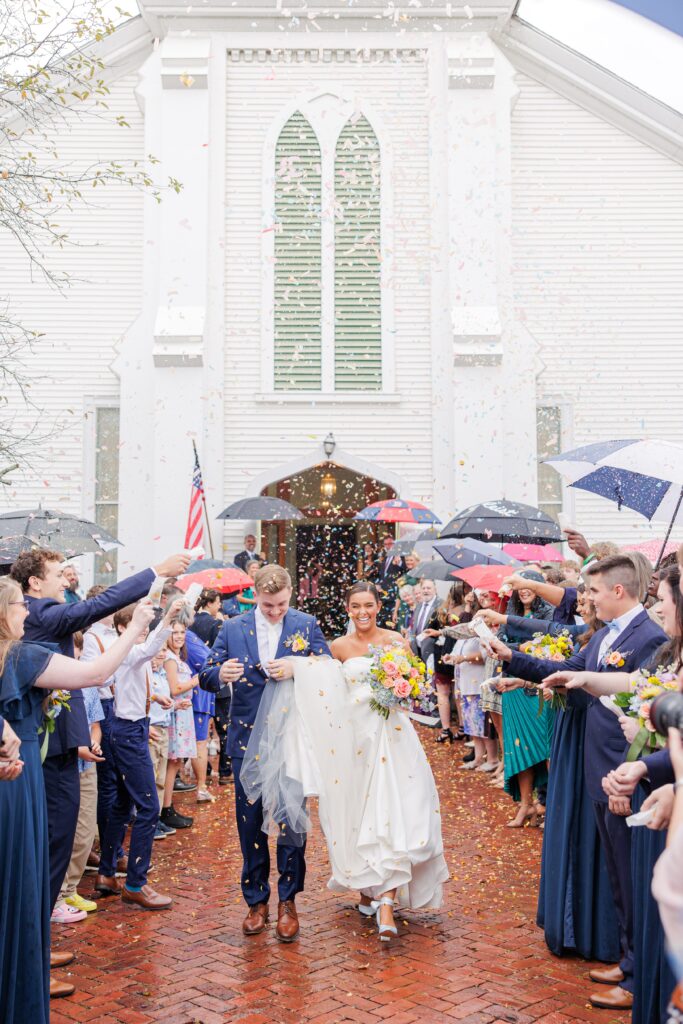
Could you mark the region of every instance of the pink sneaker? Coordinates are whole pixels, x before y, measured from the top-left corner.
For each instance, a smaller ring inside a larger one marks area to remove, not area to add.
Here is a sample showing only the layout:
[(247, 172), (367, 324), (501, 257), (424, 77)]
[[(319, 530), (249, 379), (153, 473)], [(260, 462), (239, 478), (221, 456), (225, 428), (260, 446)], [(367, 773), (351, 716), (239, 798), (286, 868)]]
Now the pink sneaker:
[(60, 902), (55, 907), (51, 916), (51, 922), (55, 923), (72, 924), (85, 919), (88, 916), (86, 911), (80, 911), (64, 902)]

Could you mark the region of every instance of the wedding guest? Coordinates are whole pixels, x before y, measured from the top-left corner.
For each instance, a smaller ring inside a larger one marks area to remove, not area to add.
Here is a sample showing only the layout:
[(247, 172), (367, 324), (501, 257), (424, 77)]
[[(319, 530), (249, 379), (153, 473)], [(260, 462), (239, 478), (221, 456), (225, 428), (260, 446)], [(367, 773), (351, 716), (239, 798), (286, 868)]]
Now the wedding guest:
[(427, 628), (432, 617), (438, 610), (441, 603), (437, 596), (435, 581), (423, 578), (420, 582), (419, 599), (414, 611), (412, 629), (415, 638), (411, 645), (415, 653), (420, 655), (424, 661), (433, 648), (433, 641), (423, 651), (424, 641), (428, 639), (424, 632)]
[[(171, 897), (161, 895), (148, 884), (147, 877), (159, 808), (154, 772), (149, 750), (149, 716), (151, 704), (151, 661), (170, 636), (172, 625), (182, 608), (182, 601), (178, 600), (169, 604), (159, 625), (150, 634), (147, 627), (139, 631), (136, 644), (126, 656), (116, 673), (114, 681), (115, 714), (111, 727), (110, 744), (117, 775), (117, 797), (109, 817), (100, 856), (100, 865), (94, 888), (103, 895), (120, 895), (123, 902), (133, 904), (147, 910), (167, 910), (172, 904)], [(133, 809), (135, 816), (131, 834), (126, 878), (123, 887), (119, 886), (115, 876), (117, 853)], [(114, 627), (120, 635), (127, 629), (136, 610), (128, 606), (114, 615)], [(171, 698), (157, 698), (162, 707), (171, 707)]]
[(184, 627), (177, 624), (167, 642), (166, 657), (163, 667), (167, 677), (174, 705), (169, 726), (169, 737), (168, 760), (161, 819), (164, 824), (176, 829), (189, 828), (193, 823), (193, 818), (179, 814), (173, 806), (172, 799), (176, 777), (184, 761), (189, 758), (196, 759), (197, 752), (191, 694), (196, 682), (187, 663), (186, 632)]
[(669, 754), (675, 779), (674, 796), (666, 846), (655, 867), (652, 885), (652, 890), (657, 902), (668, 945), (669, 956), (678, 984), (675, 1003), (667, 1014), (668, 1020), (676, 1020), (676, 1011), (680, 1011), (683, 1006), (683, 993), (681, 989), (683, 982), (683, 784), (683, 743), (680, 732), (670, 728), (668, 736)]
[(258, 561), (257, 543), (256, 538), (253, 534), (249, 534), (244, 537), (244, 549), (234, 557), (234, 562), (237, 567), (246, 572), (246, 568), (249, 562), (254, 560)]
[(402, 557), (394, 555), (393, 550), (395, 542), (393, 536), (387, 535), (383, 538), (383, 553), (376, 568), (376, 574), (375, 581), (382, 599), (382, 606), (380, 614), (380, 626), (393, 628), (394, 624), (393, 618), (398, 591), (397, 581), (405, 571), (405, 564)]
[[(97, 830), (97, 793), (98, 783), (97, 768), (103, 761), (101, 742), (101, 725), (104, 715), (98, 689), (88, 687), (83, 693), (87, 718), (90, 728), (90, 746), (83, 751), (80, 747), (78, 765), (80, 787), (80, 800), (77, 824), (69, 866), (56, 904), (51, 916), (51, 922), (69, 924), (83, 919), (98, 909), (97, 902), (81, 897), (76, 888), (81, 882)], [(80, 636), (82, 651), (83, 637), (79, 634), (74, 634), (75, 656), (79, 655), (78, 637)], [(82, 755), (89, 751), (97, 761), (85, 760)]]
[(487, 735), (485, 715), (482, 705), (481, 687), (485, 677), (485, 654), (477, 636), (458, 640), (455, 644), (451, 657), (455, 670), (455, 687), (460, 696), (462, 711), (462, 725), (464, 733), (470, 737), (474, 744), (474, 759), (459, 766), (465, 770), (480, 770), (486, 772), (495, 772), (498, 766), (498, 745), (497, 740)]
[[(256, 603), (254, 589), (251, 585), (238, 593), (236, 597), (240, 614), (252, 609)], [(257, 561), (251, 561), (247, 563), (245, 571), (253, 580), (261, 567), (261, 563)]]
[[(610, 812), (602, 781), (623, 759), (624, 743), (617, 717), (593, 697), (588, 704), (584, 750), (585, 777), (603, 847), (619, 921), (622, 960), (618, 966), (591, 972), (592, 980), (615, 986), (590, 997), (592, 1005), (613, 1009), (629, 1009), (633, 1003), (633, 961), (631, 835), (623, 817)], [(666, 639), (665, 634), (648, 616), (640, 601), (640, 581), (633, 561), (627, 555), (617, 555), (592, 562), (582, 572), (597, 616), (609, 625), (596, 633), (584, 650), (567, 659), (563, 670), (579, 672), (587, 668), (601, 672), (609, 669), (606, 659), (610, 653), (621, 655), (624, 671), (630, 672), (649, 662), (654, 653)], [(497, 640), (490, 644), (497, 655), (508, 663), (511, 675), (539, 683), (554, 674), (558, 663), (513, 652)]]
[(451, 700), (453, 692), (454, 668), (449, 658), (457, 640), (443, 635), (443, 628), (457, 624), (460, 620), (464, 610), (463, 584), (457, 580), (451, 587), (445, 601), (428, 620), (423, 636), (435, 639), (434, 654), (434, 666), (433, 683), (436, 689), (439, 714), (442, 728), (436, 740), (439, 743), (453, 743), (454, 737), (451, 727)]
[(216, 589), (204, 589), (197, 602), (192, 627), (193, 632), (205, 643), (211, 647), (222, 625), (222, 621), (219, 617), (221, 610), (221, 595)]
[(404, 637), (408, 635), (417, 601), (415, 587), (410, 585), (403, 585), (399, 591), (399, 599), (398, 608), (396, 614), (396, 627)]
[(196, 748), (196, 755), (192, 760), (192, 766), (197, 784), (196, 803), (212, 803), (215, 799), (207, 790), (208, 760), (208, 735), (210, 723), (215, 713), (215, 695), (200, 688), (197, 678), (206, 661), (210, 649), (197, 637), (192, 628), (193, 623), (189, 623), (184, 637), (185, 660), (195, 683), (191, 697)]
[[(63, 554), (45, 549), (33, 549), (19, 555), (12, 567), (11, 578), (19, 583), (28, 603), (28, 616), (24, 624), (24, 640), (55, 644), (62, 654), (73, 658), (73, 633), (87, 629), (99, 620), (147, 594), (156, 576), (172, 576), (183, 572), (189, 563), (189, 556), (182, 554), (170, 556), (154, 568), (145, 570), (111, 586), (104, 592), (77, 604), (67, 605), (64, 600)], [(77, 823), (80, 792), (78, 765), (78, 747), (89, 747), (90, 733), (82, 694), (77, 689), (72, 696), (69, 713), (57, 715), (54, 731), (50, 735), (43, 770), (47, 805), (50, 864), (50, 913), (54, 908), (69, 863)]]
[[(151, 700), (149, 720), (149, 736), (148, 745), (154, 773), (160, 814), (163, 807), (163, 800), (168, 758), (168, 732), (171, 719), (171, 710), (172, 700), (168, 680), (163, 665), (167, 654), (163, 649), (153, 657), (150, 666), (152, 670), (151, 683)], [(155, 829), (154, 839), (159, 840), (175, 833), (175, 829), (163, 823), (159, 817)]]
[(79, 580), (78, 572), (72, 564), (66, 564), (63, 568), (63, 576), (66, 582), (64, 594), (65, 603), (70, 604), (74, 604), (79, 602), (81, 598), (78, 592)]
[(129, 630), (96, 662), (83, 663), (25, 640), (24, 627), (30, 614), (21, 590), (10, 577), (0, 578), (0, 714), (11, 726), (20, 741), (24, 769), (16, 779), (0, 788), (0, 906), (5, 924), (0, 930), (0, 1011), (11, 1024), (48, 1024), (50, 995), (67, 996), (74, 992), (74, 985), (50, 979), (50, 966), (66, 966), (74, 957), (69, 952), (50, 957), (50, 865), (48, 857), (48, 825), (43, 774), (41, 770), (39, 729), (45, 728), (43, 706), (47, 691), (60, 689), (71, 690), (71, 700), (79, 688), (101, 685), (114, 672), (133, 645), (137, 634), (151, 618), (150, 605), (141, 605)]
[(0, 757), (5, 763), (0, 765), (0, 781), (12, 781), (18, 777), (23, 769), (23, 763), (20, 758), (21, 741), (7, 721), (0, 715)]

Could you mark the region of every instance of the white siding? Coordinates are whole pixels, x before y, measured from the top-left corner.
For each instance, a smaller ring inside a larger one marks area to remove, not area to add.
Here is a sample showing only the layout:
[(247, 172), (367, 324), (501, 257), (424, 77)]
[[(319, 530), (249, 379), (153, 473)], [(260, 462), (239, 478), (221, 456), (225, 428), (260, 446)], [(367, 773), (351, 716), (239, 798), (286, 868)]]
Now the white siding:
[[(540, 343), (542, 367), (538, 383), (539, 403), (568, 403), (572, 422), (569, 441), (573, 446), (605, 438), (655, 436), (683, 443), (683, 404), (680, 399), (683, 371), (683, 167), (525, 76), (520, 76), (521, 93), (513, 113), (513, 274), (517, 312)], [(603, 499), (576, 493), (576, 519), (592, 539), (636, 540), (652, 531), (646, 520)], [(662, 536), (661, 525), (651, 532)]]
[[(383, 62), (269, 63), (234, 61), (229, 58), (227, 68), (226, 367), (225, 504), (243, 495), (252, 477), (310, 451), (332, 429), (341, 448), (408, 478), (411, 498), (430, 502), (432, 490), (430, 400), (430, 221), (427, 70), (424, 63)], [(296, 96), (320, 88), (324, 83), (358, 93), (361, 110), (363, 98), (381, 115), (387, 135), (378, 142), (391, 146), (394, 170), (392, 224), (394, 232), (394, 254), (396, 391), (404, 397), (400, 405), (377, 405), (369, 395), (367, 404), (262, 404), (252, 399), (261, 389), (261, 318), (272, 316), (272, 296), (262, 295), (261, 276), (263, 150), (268, 129), (283, 107)]]
[[(139, 311), (142, 297), (143, 197), (127, 186), (114, 185), (101, 189), (86, 189), (87, 206), (81, 205), (59, 219), (74, 244), (48, 253), (49, 265), (72, 276), (73, 284), (62, 294), (50, 288), (37, 274), (31, 282), (25, 258), (6, 234), (0, 234), (0, 293), (10, 296), (11, 307), (24, 324), (45, 334), (26, 361), (29, 374), (33, 379), (32, 398), (42, 413), (42, 423), (56, 428), (53, 436), (43, 445), (34, 463), (35, 472), (12, 476), (17, 486), (0, 489), (2, 508), (34, 506), (38, 501), (69, 511), (91, 511), (93, 481), (83, 479), (84, 455), (93, 427), (90, 418), (86, 422), (84, 399), (118, 395), (118, 379), (110, 368), (118, 340)], [(133, 93), (137, 76), (131, 73), (113, 85), (108, 101), (111, 113), (85, 117), (69, 117), (72, 128), (69, 133), (60, 126), (55, 143), (61, 162), (80, 169), (95, 161), (144, 159), (143, 121)], [(19, 400), (11, 404), (19, 422), (28, 415)], [(131, 128), (117, 127), (113, 118), (120, 113), (129, 123)]]

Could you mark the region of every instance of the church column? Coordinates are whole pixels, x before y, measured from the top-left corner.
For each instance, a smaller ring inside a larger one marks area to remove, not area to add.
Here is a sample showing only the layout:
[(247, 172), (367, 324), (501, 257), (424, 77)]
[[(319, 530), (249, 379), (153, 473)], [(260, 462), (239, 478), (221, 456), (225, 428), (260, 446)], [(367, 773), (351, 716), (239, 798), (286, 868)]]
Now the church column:
[[(215, 360), (211, 341), (207, 341), (207, 294), (209, 275), (209, 38), (169, 35), (142, 67), (138, 96), (145, 115), (145, 150), (160, 160), (152, 172), (160, 184), (172, 177), (182, 182), (180, 194), (165, 190), (161, 203), (146, 198), (144, 227), (145, 243), (143, 309), (122, 343), (116, 365), (121, 380), (120, 535), (125, 544), (123, 573), (131, 565), (141, 566), (182, 545), (187, 521), (193, 463), (192, 438), (196, 439), (205, 474), (210, 474), (204, 447), (205, 419), (213, 404), (207, 401), (207, 374)], [(213, 388), (221, 388), (222, 363)]]
[(449, 231), (455, 437), (456, 504), (460, 508), (478, 501), (504, 496), (536, 504), (536, 433), (535, 342), (514, 317), (511, 238), (512, 203), (511, 113), (517, 93), (513, 68), (486, 35), (448, 40), (448, 144), (450, 212)]

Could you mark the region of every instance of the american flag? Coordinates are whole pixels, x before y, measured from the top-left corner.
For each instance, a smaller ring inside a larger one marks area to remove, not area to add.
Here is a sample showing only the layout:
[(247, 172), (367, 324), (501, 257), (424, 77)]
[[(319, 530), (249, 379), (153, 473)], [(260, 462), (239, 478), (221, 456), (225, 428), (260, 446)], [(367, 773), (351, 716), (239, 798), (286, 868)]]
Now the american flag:
[(203, 544), (204, 537), (203, 504), (204, 495), (202, 475), (196, 447), (194, 444), (194, 465), (189, 513), (184, 545), (188, 550)]

